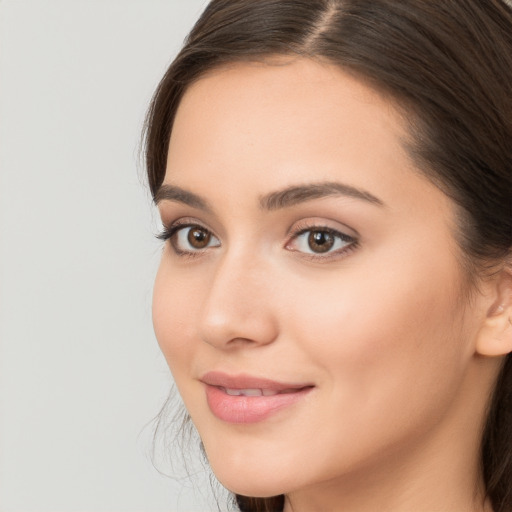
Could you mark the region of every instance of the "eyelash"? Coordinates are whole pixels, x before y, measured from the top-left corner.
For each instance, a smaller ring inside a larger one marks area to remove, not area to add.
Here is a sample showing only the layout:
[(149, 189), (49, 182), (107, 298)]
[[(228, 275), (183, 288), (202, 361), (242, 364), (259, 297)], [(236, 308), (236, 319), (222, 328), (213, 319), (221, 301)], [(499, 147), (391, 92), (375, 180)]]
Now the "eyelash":
[(161, 232), (155, 237), (165, 242), (169, 241), (173, 250), (178, 256), (192, 258), (200, 256), (207, 249), (200, 249), (193, 251), (180, 250), (175, 242), (174, 244), (174, 239), (178, 232), (186, 229), (187, 228), (198, 228), (214, 236), (210, 230), (197, 223), (189, 222), (178, 222), (168, 227), (164, 226)]
[[(288, 241), (285, 246), (288, 251), (300, 253), (303, 258), (315, 261), (326, 261), (343, 257), (359, 247), (358, 239), (354, 237), (329, 227), (316, 224), (317, 225), (304, 225), (297, 228), (288, 234)], [(345, 246), (332, 252), (318, 253), (313, 252), (309, 253), (289, 248), (291, 244), (298, 241), (301, 236), (313, 232), (324, 233), (332, 236), (335, 240), (339, 240), (346, 244)], [(181, 231), (187, 228), (198, 228), (216, 238), (210, 230), (198, 223), (188, 222), (178, 222), (168, 227), (164, 227), (156, 237), (164, 242), (169, 241), (174, 252), (180, 257), (193, 258), (201, 256), (210, 247), (189, 251), (179, 249), (173, 238)]]
[[(314, 224), (305, 224), (294, 229), (289, 235), (290, 241), (286, 243), (285, 248), (291, 251), (300, 253), (302, 258), (308, 259), (312, 261), (327, 261), (341, 258), (346, 256), (351, 252), (358, 248), (359, 243), (357, 238), (337, 230), (324, 225)], [(293, 243), (298, 241), (300, 237), (308, 233), (314, 233), (314, 232), (327, 234), (340, 241), (346, 244), (342, 248), (332, 251), (329, 248), (328, 252), (322, 253), (317, 253), (313, 252), (309, 253), (295, 249), (289, 249), (289, 246)]]

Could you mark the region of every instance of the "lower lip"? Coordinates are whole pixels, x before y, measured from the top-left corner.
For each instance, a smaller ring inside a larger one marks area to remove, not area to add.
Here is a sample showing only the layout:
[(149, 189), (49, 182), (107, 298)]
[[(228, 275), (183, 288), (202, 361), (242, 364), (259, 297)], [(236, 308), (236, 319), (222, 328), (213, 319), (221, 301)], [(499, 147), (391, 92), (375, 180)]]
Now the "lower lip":
[(264, 420), (280, 410), (290, 406), (301, 400), (305, 395), (311, 391), (312, 387), (303, 388), (291, 393), (284, 393), (268, 396), (235, 396), (229, 395), (222, 390), (215, 386), (206, 385), (206, 394), (208, 406), (214, 415), (219, 419), (230, 423), (241, 424), (256, 423)]

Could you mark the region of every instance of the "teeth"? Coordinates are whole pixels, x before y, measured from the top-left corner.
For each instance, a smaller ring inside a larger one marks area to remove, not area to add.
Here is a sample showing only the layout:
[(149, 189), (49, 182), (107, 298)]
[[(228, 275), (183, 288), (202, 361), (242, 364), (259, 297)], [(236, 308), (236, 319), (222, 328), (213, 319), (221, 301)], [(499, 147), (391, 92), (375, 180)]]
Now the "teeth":
[(236, 389), (224, 388), (225, 393), (232, 396), (271, 396), (277, 394), (277, 392), (272, 390), (252, 389)]
[(262, 396), (263, 394), (261, 389), (244, 389), (242, 390), (241, 390), (243, 395), (246, 396)]
[(224, 391), (229, 395), (234, 396), (238, 396), (243, 395), (243, 390), (239, 389), (232, 389), (224, 388)]
[(263, 394), (261, 389), (233, 389), (225, 388), (225, 392), (229, 395), (234, 396), (262, 396), (262, 393)]
[(246, 389), (241, 389), (221, 388), (225, 393), (231, 396), (273, 396), (279, 394), (292, 393), (297, 392), (297, 389), (286, 389), (278, 391), (274, 390), (266, 389), (254, 389), (250, 388)]

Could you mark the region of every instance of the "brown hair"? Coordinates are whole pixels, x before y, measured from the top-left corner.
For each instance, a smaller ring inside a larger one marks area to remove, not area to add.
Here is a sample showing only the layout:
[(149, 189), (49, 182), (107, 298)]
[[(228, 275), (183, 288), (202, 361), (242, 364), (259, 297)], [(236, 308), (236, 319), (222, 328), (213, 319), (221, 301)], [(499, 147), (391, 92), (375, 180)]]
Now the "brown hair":
[[(147, 173), (153, 197), (163, 182), (173, 120), (185, 89), (206, 72), (226, 63), (259, 59), (276, 54), (328, 59), (392, 98), (408, 115), (413, 142), (408, 148), (419, 169), (451, 198), (461, 210), (459, 242), (473, 272), (482, 272), (486, 264), (509, 261), (512, 245), (512, 8), (503, 0), (471, 0), (435, 1), (413, 0), (212, 0), (189, 35), (184, 46), (159, 84), (147, 115), (145, 139)], [(496, 512), (510, 512), (512, 508), (512, 358), (508, 355), (495, 389), (482, 442), (482, 465), (488, 495)], [(250, 512), (283, 510), (284, 498), (250, 498), (235, 496), (240, 510)]]

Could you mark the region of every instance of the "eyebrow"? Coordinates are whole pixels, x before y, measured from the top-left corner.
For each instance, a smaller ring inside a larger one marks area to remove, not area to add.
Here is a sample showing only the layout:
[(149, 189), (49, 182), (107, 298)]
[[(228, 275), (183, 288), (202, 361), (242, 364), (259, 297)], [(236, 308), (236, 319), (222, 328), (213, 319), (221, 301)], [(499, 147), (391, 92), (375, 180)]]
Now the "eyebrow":
[[(345, 196), (365, 201), (378, 206), (384, 206), (383, 201), (369, 192), (344, 184), (336, 182), (322, 182), (303, 185), (291, 186), (279, 191), (272, 192), (261, 197), (259, 201), (261, 209), (272, 211), (290, 207), (300, 203), (316, 199), (333, 196)], [(208, 212), (213, 211), (207, 200), (196, 194), (174, 185), (162, 184), (153, 198), (156, 205), (165, 200), (181, 203)]]
[(383, 201), (367, 191), (356, 188), (352, 186), (336, 182), (321, 182), (304, 185), (292, 186), (280, 191), (270, 193), (260, 198), (260, 204), (262, 208), (271, 211), (289, 207), (310, 200), (332, 196), (337, 196), (341, 195), (365, 201), (380, 206), (384, 206)]
[(185, 190), (177, 186), (165, 184), (162, 184), (154, 196), (154, 202), (157, 206), (162, 201), (166, 200), (181, 203), (206, 212), (212, 212), (212, 209), (208, 202), (200, 196), (194, 193)]

